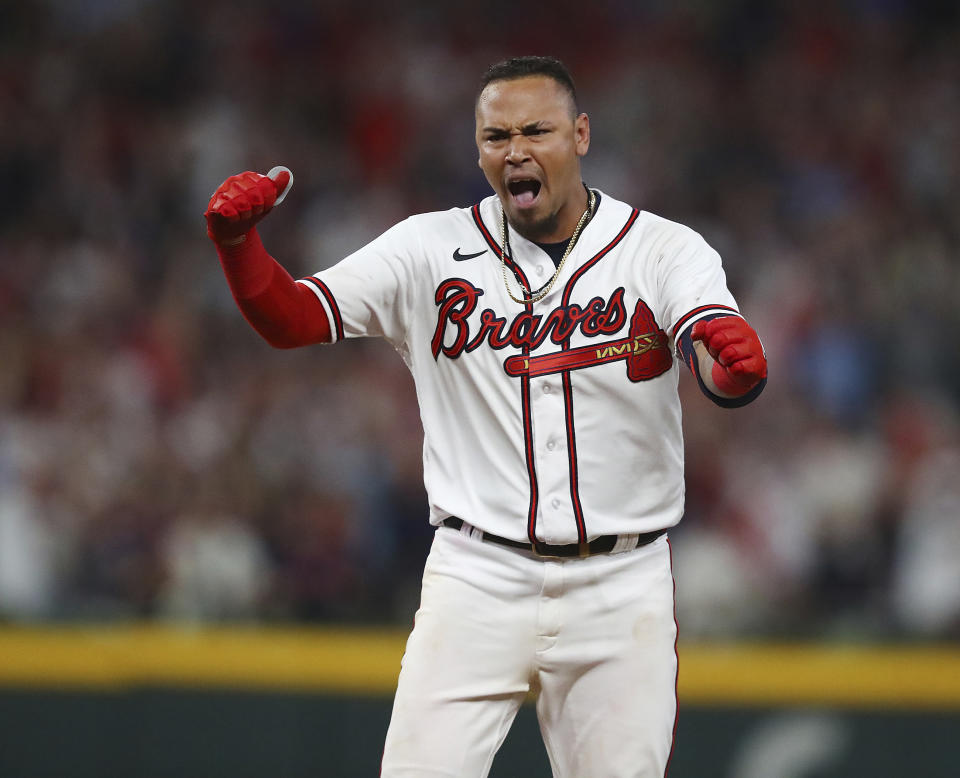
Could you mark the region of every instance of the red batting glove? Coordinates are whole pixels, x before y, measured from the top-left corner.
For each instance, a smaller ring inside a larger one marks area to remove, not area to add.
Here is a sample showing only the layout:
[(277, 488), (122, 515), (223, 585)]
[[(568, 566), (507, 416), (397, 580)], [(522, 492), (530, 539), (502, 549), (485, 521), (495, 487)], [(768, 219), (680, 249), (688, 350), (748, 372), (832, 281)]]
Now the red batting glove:
[(752, 389), (767, 376), (767, 364), (762, 345), (757, 334), (744, 319), (736, 316), (725, 316), (706, 321), (701, 320), (695, 323), (691, 331), (691, 340), (702, 342), (715, 362), (711, 373), (715, 386), (726, 395), (741, 396)]
[(208, 235), (216, 244), (225, 245), (240, 243), (243, 238), (273, 207), (281, 195), (285, 193), (291, 180), (289, 171), (281, 168), (274, 178), (249, 171), (227, 178), (214, 193), (209, 202), (205, 215)]

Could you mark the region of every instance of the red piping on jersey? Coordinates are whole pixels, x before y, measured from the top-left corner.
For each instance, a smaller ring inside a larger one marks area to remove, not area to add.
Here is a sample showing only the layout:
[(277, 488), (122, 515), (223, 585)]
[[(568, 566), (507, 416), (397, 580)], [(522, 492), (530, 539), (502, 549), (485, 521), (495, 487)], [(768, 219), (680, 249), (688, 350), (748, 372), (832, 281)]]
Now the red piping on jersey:
[(344, 340), (344, 333), (341, 313), (334, 297), (328, 287), (318, 279), (314, 277), (308, 277), (299, 280), (313, 285), (319, 290), (326, 300), (333, 315), (335, 330), (337, 341)]
[(709, 305), (700, 306), (690, 311), (682, 317), (673, 328), (672, 335), (675, 337), (682, 328), (686, 322), (695, 316), (709, 310), (718, 310), (729, 311), (735, 315), (739, 315), (736, 309), (725, 305), (713, 304)]
[[(520, 375), (521, 407), (526, 461), (530, 486), (530, 499), (527, 522), (527, 535), (531, 543), (536, 543), (536, 518), (538, 503), (538, 485), (534, 456), (532, 418), (530, 410), (530, 379), (528, 375)], [(507, 267), (513, 271), (525, 290), (529, 293), (531, 287), (524, 273), (503, 250), (493, 237), (484, 223), (480, 214), (480, 207), (477, 203), (471, 210), (474, 221), (479, 230), (496, 257), (500, 257)], [(529, 356), (530, 352), (529, 344), (523, 344), (522, 351), (523, 356)], [(526, 312), (532, 315), (532, 301), (524, 303)]]
[[(575, 520), (577, 525), (578, 541), (584, 544), (588, 539), (584, 514), (579, 492), (579, 480), (574, 419), (572, 383), (570, 370), (563, 370), (562, 381), (565, 410), (565, 421), (567, 429), (567, 445), (569, 461), (570, 491)], [(613, 240), (575, 271), (565, 286), (561, 302), (562, 309), (568, 307), (574, 284), (588, 271), (593, 267), (621, 241), (637, 220), (639, 213), (639, 209), (634, 209), (623, 227)], [(569, 335), (561, 345), (562, 352), (571, 350)]]

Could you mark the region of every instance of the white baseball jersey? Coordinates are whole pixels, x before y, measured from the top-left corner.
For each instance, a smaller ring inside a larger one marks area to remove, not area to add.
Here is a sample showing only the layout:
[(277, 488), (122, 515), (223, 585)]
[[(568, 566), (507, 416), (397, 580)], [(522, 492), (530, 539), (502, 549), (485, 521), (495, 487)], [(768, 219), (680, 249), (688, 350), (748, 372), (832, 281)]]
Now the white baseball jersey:
[[(681, 519), (684, 498), (681, 411), (677, 390), (679, 363), (674, 357), (675, 340), (700, 317), (737, 311), (717, 253), (695, 231), (601, 194), (597, 210), (580, 235), (550, 292), (538, 303), (516, 303), (507, 293), (501, 261), (501, 209), (495, 195), (476, 206), (412, 216), (334, 266), (300, 282), (312, 287), (325, 307), (335, 339), (382, 335), (400, 352), (415, 380), (425, 437), (423, 459), (432, 524), (454, 515), (482, 530), (521, 542), (580, 543), (602, 535), (642, 533), (671, 527)], [(536, 294), (556, 271), (548, 254), (510, 228), (506, 264), (513, 297), (521, 297), (521, 281)]]

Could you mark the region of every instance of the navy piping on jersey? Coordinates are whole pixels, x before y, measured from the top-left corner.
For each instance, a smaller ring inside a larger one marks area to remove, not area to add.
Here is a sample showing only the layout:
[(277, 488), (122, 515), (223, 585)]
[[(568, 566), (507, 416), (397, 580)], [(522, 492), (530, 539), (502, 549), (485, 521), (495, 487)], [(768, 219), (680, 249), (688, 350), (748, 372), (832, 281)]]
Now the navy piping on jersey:
[(344, 339), (344, 334), (342, 318), (339, 308), (333, 295), (326, 285), (318, 279), (314, 277), (308, 277), (299, 280), (313, 285), (319, 290), (326, 300), (333, 315), (336, 339), (339, 341)]
[[(571, 498), (577, 529), (579, 543), (587, 542), (588, 537), (585, 518), (579, 492), (579, 482), (571, 370), (563, 370), (562, 375), (562, 382), (565, 407), (565, 418), (567, 430), (567, 445), (569, 461), (570, 485)], [(568, 306), (574, 285), (587, 271), (593, 267), (620, 242), (635, 223), (639, 215), (638, 209), (633, 209), (624, 226), (611, 242), (578, 269), (566, 283), (561, 301), (561, 305), (564, 309)], [(568, 351), (571, 347), (569, 335), (561, 345), (561, 351)]]
[[(527, 535), (531, 543), (536, 543), (536, 518), (538, 503), (538, 482), (536, 473), (533, 443), (533, 435), (530, 392), (530, 380), (528, 375), (520, 375), (521, 411), (524, 435), (525, 455), (530, 486), (530, 498), (527, 521)], [(524, 289), (529, 292), (530, 286), (525, 274), (501, 248), (485, 225), (480, 214), (480, 207), (478, 203), (471, 208), (473, 218), (479, 230), (496, 257), (500, 258), (513, 273)], [(529, 344), (523, 344), (522, 351), (523, 356), (529, 356), (530, 351)], [(524, 306), (527, 313), (532, 315), (532, 303), (528, 301)]]

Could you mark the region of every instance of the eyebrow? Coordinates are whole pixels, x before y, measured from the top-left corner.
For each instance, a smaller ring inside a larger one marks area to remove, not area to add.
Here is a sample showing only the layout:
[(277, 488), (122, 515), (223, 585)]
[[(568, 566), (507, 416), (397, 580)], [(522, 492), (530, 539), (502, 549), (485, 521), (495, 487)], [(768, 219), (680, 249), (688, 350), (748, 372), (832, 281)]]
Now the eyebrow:
[[(533, 130), (542, 129), (550, 123), (545, 120), (539, 120), (525, 124), (521, 128), (521, 132), (525, 133)], [(487, 126), (482, 129), (483, 133), (506, 133), (510, 132), (506, 128), (500, 127)]]

